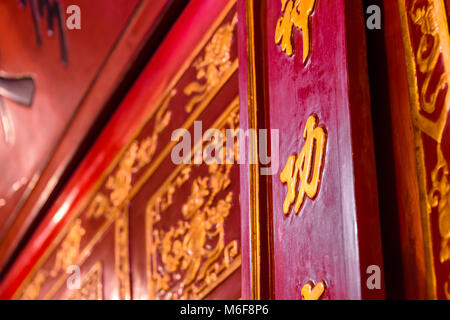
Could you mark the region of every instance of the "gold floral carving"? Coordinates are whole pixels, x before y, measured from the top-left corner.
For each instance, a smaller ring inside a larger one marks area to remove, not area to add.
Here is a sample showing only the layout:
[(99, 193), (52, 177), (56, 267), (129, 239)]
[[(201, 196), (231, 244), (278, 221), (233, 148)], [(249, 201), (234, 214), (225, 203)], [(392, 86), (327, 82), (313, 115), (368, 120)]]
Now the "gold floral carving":
[(106, 183), (107, 189), (111, 190), (109, 197), (111, 204), (114, 208), (119, 208), (129, 196), (132, 186), (132, 181), (133, 175), (151, 162), (155, 154), (158, 143), (158, 138), (160, 134), (169, 124), (171, 117), (171, 111), (166, 110), (173, 96), (176, 94), (176, 90), (173, 90), (166, 99), (162, 106), (157, 113), (155, 118), (153, 131), (152, 135), (140, 142), (134, 141), (130, 146), (121, 161), (118, 169), (114, 175), (109, 177)]
[(53, 278), (57, 276), (62, 271), (66, 271), (69, 266), (76, 264), (77, 260), (79, 256), (81, 240), (85, 233), (85, 231), (82, 225), (81, 219), (76, 219), (69, 229), (67, 234), (62, 241), (56, 254), (55, 261), (52, 270), (48, 272), (44, 270), (40, 270), (33, 279), (26, 287), (22, 296), (21, 299), (26, 300), (33, 300), (38, 298), (39, 296), (42, 284), (47, 280), (49, 276)]
[[(448, 69), (443, 72), (436, 69), (440, 58), (442, 54), (441, 46), (440, 27), (436, 15), (441, 13), (436, 12), (435, 0), (428, 0), (426, 6), (417, 6), (417, 0), (413, 2), (410, 13), (410, 17), (412, 22), (420, 27), (421, 34), (419, 46), (415, 54), (415, 60), (419, 72), (425, 76), (423, 83), (419, 89), (419, 98), (420, 102), (413, 111), (413, 115), (415, 122), (421, 130), (439, 143), (441, 142), (443, 132), (446, 122), (449, 109), (448, 105), (440, 110), (438, 121), (430, 120), (429, 116), (436, 111), (436, 102), (438, 95), (446, 89), (448, 85)], [(438, 74), (439, 81), (431, 89), (430, 83), (433, 78)]]
[(439, 229), (441, 236), (441, 241), (440, 262), (443, 263), (450, 260), (450, 195), (449, 172), (448, 164), (447, 164), (440, 148), (438, 148), (438, 160), (437, 165), (434, 169), (431, 174), (432, 187), (429, 193), (428, 200), (432, 208), (437, 208), (439, 213)]
[(438, 143), (437, 150), (437, 154), (438, 162), (431, 174), (431, 179), (432, 183), (428, 198), (431, 207), (438, 208), (439, 216), (439, 229), (442, 237), (440, 258), (441, 264), (450, 259), (450, 195), (449, 174), (448, 165), (442, 153), (440, 142), (441, 143), (443, 131), (446, 124), (450, 107), (448, 92), (446, 94), (446, 105), (442, 108), (438, 120), (434, 121), (420, 114), (420, 110), (429, 115), (436, 111), (436, 101), (439, 94), (448, 88), (449, 79), (447, 71), (441, 72), (438, 83), (433, 87), (430, 95), (430, 82), (433, 76), (438, 72), (436, 69), (439, 59), (442, 55), (441, 48), (440, 27), (436, 16), (437, 14), (434, 0), (428, 0), (427, 6), (423, 7), (417, 6), (417, 0), (413, 2), (410, 14), (412, 22), (419, 25), (422, 33), (416, 55), (416, 61), (419, 71), (426, 76), (419, 93), (420, 102), (418, 105), (419, 109), (415, 113), (417, 126)]
[[(424, 228), (427, 241), (433, 246), (431, 233), (430, 216), (437, 210), (439, 231), (441, 238), (439, 260), (441, 264), (450, 261), (450, 191), (448, 162), (444, 155), (441, 144), (450, 109), (449, 81), (450, 59), (450, 40), (444, 2), (440, 0), (399, 0), (404, 34), (404, 43), (407, 55), (408, 76), (411, 101), (411, 111), (413, 123), (416, 130), (417, 157), (422, 195), (425, 203), (422, 207), (424, 213), (426, 224)], [(430, 150), (430, 148), (436, 148), (436, 163), (431, 171), (426, 169), (425, 160), (425, 150)], [(428, 267), (432, 271), (434, 279), (434, 266), (432, 250), (428, 249), (430, 257)], [(417, 48), (412, 45), (413, 41), (417, 36), (419, 40)], [(435, 142), (432, 147), (429, 139), (424, 140), (424, 134)], [(449, 282), (444, 283), (444, 288), (448, 288)]]
[[(210, 291), (224, 275), (240, 262), (239, 248), (237, 240), (226, 242), (225, 237), (225, 223), (232, 207), (233, 192), (227, 190), (231, 184), (230, 174), (234, 164), (210, 164), (208, 168), (208, 175), (189, 180), (194, 165), (180, 165), (172, 176), (148, 202), (146, 211), (147, 249), (147, 270), (150, 299), (199, 299)], [(158, 224), (172, 204), (172, 195), (180, 188), (192, 181), (190, 194), (185, 202), (181, 207), (181, 218), (173, 227), (162, 229)], [(238, 106), (235, 106), (221, 125), (228, 124), (232, 130), (238, 128), (239, 121)]]
[(61, 244), (59, 249), (56, 254), (56, 259), (52, 270), (50, 274), (54, 277), (62, 270), (65, 272), (68, 267), (76, 263), (79, 255), (81, 239), (85, 233), (85, 231), (81, 224), (82, 223), (80, 219), (77, 219), (71, 227), (68, 232), (68, 233)]
[(186, 112), (191, 113), (196, 105), (200, 103), (209, 93), (220, 84), (221, 80), (230, 70), (232, 66), (231, 55), (231, 49), (235, 27), (238, 19), (236, 13), (232, 20), (232, 21), (219, 28), (215, 33), (205, 49), (204, 56), (197, 59), (193, 65), (197, 71), (197, 81), (192, 82), (185, 87), (184, 92), (188, 97), (194, 95), (185, 107)]
[(40, 293), (41, 288), (43, 284), (46, 280), (48, 276), (48, 274), (46, 271), (40, 270), (29, 285), (26, 288), (21, 298), (21, 300), (34, 300), (38, 298)]
[(303, 300), (320, 300), (324, 293), (325, 293), (326, 287), (325, 283), (321, 281), (314, 286), (313, 283), (308, 283), (303, 286), (301, 290), (301, 295), (302, 293)]
[(308, 118), (304, 131), (303, 136), (305, 143), (298, 157), (294, 155), (290, 156), (285, 167), (279, 176), (282, 183), (286, 183), (288, 187), (287, 195), (283, 204), (283, 212), (289, 216), (291, 205), (295, 202), (294, 210), (297, 215), (304, 203), (306, 196), (313, 200), (317, 195), (322, 174), (327, 141), (327, 136), (325, 128), (318, 125), (318, 118), (314, 115)]
[(281, 0), (283, 16), (278, 19), (275, 34), (275, 44), (281, 44), (281, 50), (289, 56), (292, 56), (294, 52), (294, 48), (292, 43), (293, 39), (293, 31), (295, 27), (302, 31), (303, 35), (303, 63), (305, 63), (310, 55), (311, 40), (310, 21), (311, 16), (315, 8), (316, 2), (318, 0)]
[[(448, 92), (449, 77), (448, 70), (438, 71), (437, 67), (439, 59), (442, 55), (442, 41), (449, 41), (448, 30), (446, 38), (441, 39), (441, 29), (445, 27), (437, 21), (437, 15), (446, 14), (443, 12), (438, 12), (436, 6), (437, 0), (428, 0), (425, 6), (417, 6), (418, 1), (415, 0), (411, 7), (410, 16), (413, 23), (419, 26), (422, 33), (419, 46), (416, 53), (416, 62), (419, 72), (425, 75), (425, 79), (419, 91), (419, 96), (420, 102), (414, 112), (416, 123), (421, 130), (432, 138), (437, 142), (437, 164), (431, 175), (432, 184), (428, 199), (431, 207), (438, 208), (439, 214), (439, 229), (442, 237), (440, 258), (441, 264), (450, 259), (450, 207), (449, 202), (450, 198), (448, 181), (449, 175), (448, 165), (442, 153), (441, 146), (443, 131), (447, 121), (450, 108), (450, 100)], [(436, 106), (437, 98), (440, 93), (445, 93), (445, 105), (442, 107), (437, 122), (429, 119), (432, 113), (436, 111)], [(438, 83), (432, 88), (430, 88), (431, 78), (440, 72)], [(426, 115), (422, 117), (421, 112), (422, 110)]]
[(172, 90), (163, 103), (161, 107), (156, 114), (152, 135), (141, 141), (133, 141), (121, 160), (115, 173), (109, 177), (106, 183), (106, 188), (110, 191), (108, 196), (102, 193), (97, 194), (88, 209), (87, 218), (103, 218), (115, 221), (115, 252), (116, 280), (119, 298), (125, 300), (131, 299), (129, 255), (129, 214), (128, 210), (133, 180), (133, 175), (138, 172), (153, 160), (157, 148), (159, 136), (169, 124), (171, 117), (171, 111), (167, 110), (170, 102), (176, 93), (176, 90)]
[(103, 264), (99, 261), (93, 266), (82, 280), (81, 287), (80, 289), (76, 290), (69, 296), (68, 300), (103, 300)]

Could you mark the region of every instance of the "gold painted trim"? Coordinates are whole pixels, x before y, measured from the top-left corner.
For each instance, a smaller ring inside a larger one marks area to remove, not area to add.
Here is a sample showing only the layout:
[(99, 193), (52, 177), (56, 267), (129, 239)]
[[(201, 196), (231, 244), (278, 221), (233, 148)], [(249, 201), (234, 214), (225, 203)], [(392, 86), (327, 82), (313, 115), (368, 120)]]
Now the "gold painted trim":
[[(17, 288), (12, 297), (13, 300), (18, 299), (25, 287), (29, 284), (33, 277), (39, 269), (47, 260), (59, 244), (64, 237), (72, 223), (82, 214), (97, 192), (102, 186), (109, 175), (118, 164), (122, 157), (134, 140), (142, 131), (158, 110), (172, 90), (191, 65), (196, 57), (205, 46), (235, 4), (237, 0), (230, 0), (209, 29), (182, 66), (179, 71), (168, 85), (165, 91), (157, 102), (147, 118), (125, 145), (121, 149), (101, 175), (90, 191), (78, 205), (72, 210), (76, 213), (69, 220), (58, 235), (46, 249), (43, 254), (32, 268), (24, 280)], [(82, 253), (89, 252), (92, 248), (101, 238), (114, 221), (107, 221), (107, 222), (101, 226), (99, 230), (85, 248), (79, 256), (84, 258), (77, 261), (80, 265), (87, 257)], [(237, 69), (237, 59), (231, 68), (235, 71), (228, 76), (230, 77)], [(156, 169), (151, 170), (151, 167), (145, 174), (150, 176)], [(64, 282), (65, 278), (59, 280), (56, 282)], [(227, 82), (225, 81), (222, 86)]]
[[(260, 223), (260, 214), (259, 191), (260, 188), (258, 144), (257, 137), (254, 137), (253, 143), (249, 142), (249, 149), (250, 159), (256, 159), (255, 164), (249, 164), (250, 170), (250, 223), (250, 251), (251, 294), (253, 300), (261, 300), (261, 254)], [(247, 49), (248, 102), (248, 111), (249, 129), (258, 130), (257, 114), (258, 108), (257, 103), (255, 43), (254, 0), (246, 0)]]
[(129, 230), (129, 213), (128, 202), (119, 214), (120, 216), (115, 219), (114, 234), (114, 242), (115, 274), (115, 278), (118, 294), (118, 299), (123, 300), (131, 300), (132, 296), (131, 289), (130, 257), (129, 250), (130, 245)]
[(206, 289), (198, 296), (199, 300), (201, 300), (205, 298), (206, 297), (221, 284), (241, 266), (241, 254), (239, 254), (231, 263), (229, 268), (222, 273), (220, 274), (215, 283)]

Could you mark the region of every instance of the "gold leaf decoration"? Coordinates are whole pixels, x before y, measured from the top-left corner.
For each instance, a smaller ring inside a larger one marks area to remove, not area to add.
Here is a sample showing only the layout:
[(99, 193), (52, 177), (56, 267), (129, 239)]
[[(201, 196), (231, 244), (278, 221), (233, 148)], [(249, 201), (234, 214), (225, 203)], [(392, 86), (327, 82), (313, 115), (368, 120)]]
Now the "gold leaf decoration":
[(86, 275), (82, 280), (81, 287), (80, 289), (76, 290), (69, 296), (68, 300), (103, 300), (103, 264), (99, 261), (90, 269)]
[(210, 41), (205, 48), (204, 55), (196, 60), (193, 65), (197, 71), (197, 81), (193, 81), (185, 87), (184, 92), (187, 96), (195, 95), (188, 103), (185, 108), (186, 112), (191, 113), (196, 105), (202, 101), (208, 94), (213, 89), (218, 86), (222, 77), (229, 71), (232, 66), (231, 55), (231, 49), (234, 32), (238, 19), (236, 13), (231, 22), (226, 24), (218, 29)]
[[(195, 165), (180, 165), (169, 180), (162, 187), (148, 202), (146, 211), (147, 247), (147, 270), (150, 299), (199, 299), (209, 292), (218, 282), (240, 262), (239, 250), (237, 240), (226, 242), (225, 235), (225, 223), (230, 214), (233, 204), (233, 191), (227, 191), (231, 184), (230, 174), (234, 164), (216, 164), (208, 165), (208, 174), (191, 180), (189, 179)], [(172, 197), (177, 190), (190, 182), (191, 191), (185, 202), (181, 206), (181, 219), (169, 227), (163, 227), (158, 224), (173, 203)], [(224, 134), (226, 125), (228, 129), (237, 129), (239, 124), (238, 106), (236, 106), (222, 123)]]

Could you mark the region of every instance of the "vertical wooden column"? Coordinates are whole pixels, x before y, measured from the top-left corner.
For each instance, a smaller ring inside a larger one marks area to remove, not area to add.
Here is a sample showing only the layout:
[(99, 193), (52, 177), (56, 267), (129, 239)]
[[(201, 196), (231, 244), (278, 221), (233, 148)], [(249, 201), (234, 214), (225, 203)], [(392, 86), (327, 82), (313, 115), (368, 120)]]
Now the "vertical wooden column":
[[(248, 266), (243, 263), (244, 291), (249, 298), (267, 297), (279, 299), (349, 299), (384, 298), (384, 291), (376, 176), (373, 145), (366, 53), (364, 14), (361, 1), (303, 1), (241, 1), (239, 5), (240, 21), (240, 69), (241, 121), (246, 119), (248, 128), (272, 130), (278, 132), (279, 142), (273, 135), (270, 141), (273, 174), (265, 177), (261, 172), (266, 166), (259, 164), (241, 166), (241, 200), (243, 220), (243, 255), (249, 258)], [(370, 285), (369, 277), (376, 273), (379, 277), (379, 290)], [(262, 148), (258, 143), (253, 150), (248, 146), (248, 155), (256, 152), (261, 157)], [(278, 167), (275, 162), (275, 155), (279, 156)]]

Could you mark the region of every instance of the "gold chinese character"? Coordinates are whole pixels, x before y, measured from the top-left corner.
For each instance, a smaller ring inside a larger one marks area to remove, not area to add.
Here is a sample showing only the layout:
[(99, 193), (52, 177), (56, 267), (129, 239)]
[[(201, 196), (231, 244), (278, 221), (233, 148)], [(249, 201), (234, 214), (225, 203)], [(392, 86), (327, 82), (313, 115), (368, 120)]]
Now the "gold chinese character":
[(302, 287), (301, 292), (302, 296), (304, 300), (319, 300), (323, 295), (326, 289), (326, 284), (322, 281), (318, 282), (313, 288), (313, 283), (308, 283)]
[(316, 0), (281, 0), (282, 6), (283, 16), (279, 18), (276, 27), (275, 38), (276, 45), (281, 43), (281, 48), (288, 56), (292, 56), (293, 52), (293, 47), (292, 43), (293, 35), (293, 28), (294, 26), (302, 31), (303, 35), (303, 63), (305, 63), (309, 56), (310, 52), (310, 30), (309, 21), (315, 7)]
[(283, 206), (283, 212), (289, 216), (290, 207), (294, 201), (296, 196), (297, 182), (299, 182), (299, 187), (297, 199), (295, 205), (295, 212), (297, 215), (305, 200), (305, 195), (312, 199), (316, 198), (321, 178), (322, 170), (326, 148), (327, 135), (324, 128), (318, 126), (318, 119), (315, 115), (308, 117), (303, 136), (306, 142), (297, 158), (295, 155), (290, 156), (284, 169), (280, 175), (281, 182), (287, 183), (288, 191)]

